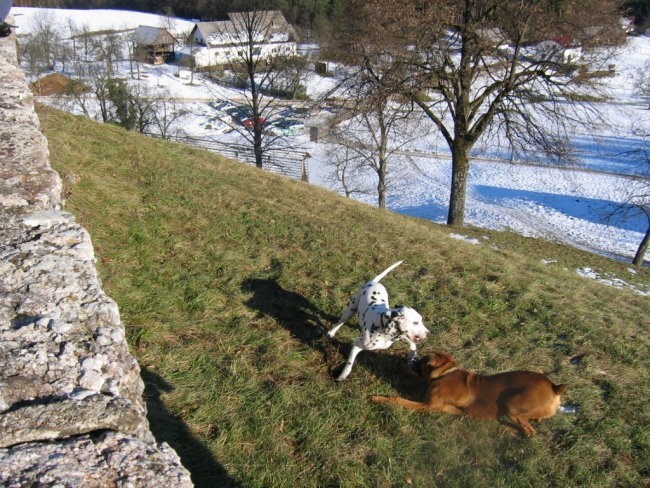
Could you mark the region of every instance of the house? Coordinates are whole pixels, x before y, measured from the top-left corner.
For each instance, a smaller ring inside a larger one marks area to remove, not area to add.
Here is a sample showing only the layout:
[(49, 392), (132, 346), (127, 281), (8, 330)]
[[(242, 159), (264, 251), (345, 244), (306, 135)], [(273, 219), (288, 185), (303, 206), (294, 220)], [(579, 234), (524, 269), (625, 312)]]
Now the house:
[(209, 22), (200, 22), (195, 24), (187, 40), (187, 44), (198, 47), (193, 53), (197, 67), (213, 66), (226, 64), (242, 54), (252, 39), (255, 50), (254, 54), (261, 59), (266, 59), (277, 56), (295, 56), (297, 51), (297, 35), (294, 29), (286, 20), (281, 11), (258, 11), (254, 12), (241, 12), (228, 14), (228, 20)]
[(137, 59), (154, 64), (161, 64), (175, 57), (175, 47), (178, 41), (166, 28), (139, 25), (133, 35), (134, 53)]
[(556, 63), (562, 65), (573, 65), (579, 62), (582, 56), (582, 50), (581, 45), (569, 36), (560, 35), (551, 40), (545, 40), (531, 46), (526, 50), (530, 59), (540, 62), (549, 63)]
[(626, 35), (631, 35), (635, 33), (636, 32), (636, 28), (634, 18), (628, 17), (621, 17), (619, 21), (620, 23), (621, 28), (622, 28)]

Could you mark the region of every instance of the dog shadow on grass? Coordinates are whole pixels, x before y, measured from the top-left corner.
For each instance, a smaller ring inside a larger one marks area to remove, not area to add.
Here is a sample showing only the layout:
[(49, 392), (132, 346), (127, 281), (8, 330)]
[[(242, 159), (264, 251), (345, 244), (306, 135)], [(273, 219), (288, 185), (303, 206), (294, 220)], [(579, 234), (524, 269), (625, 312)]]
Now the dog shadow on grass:
[[(337, 337), (330, 339), (324, 335), (339, 319), (338, 315), (334, 316), (323, 311), (302, 295), (284, 288), (279, 284), (276, 277), (270, 278), (251, 278), (244, 281), (241, 287), (243, 291), (252, 295), (246, 303), (248, 307), (267, 317), (271, 317), (294, 337), (321, 353), (332, 381), (341, 371), (347, 359), (353, 340), (340, 342)], [(364, 368), (382, 381), (390, 384), (401, 394), (413, 394), (417, 382), (400, 372), (400, 366), (404, 363), (408, 350), (398, 351), (398, 346), (391, 351), (362, 351), (355, 362), (349, 381)], [(356, 318), (349, 320), (349, 325), (357, 332)], [(342, 309), (345, 304), (340, 304)]]
[(239, 488), (241, 484), (229, 476), (223, 467), (214, 457), (210, 450), (197, 439), (183, 420), (168, 410), (161, 398), (162, 394), (173, 390), (173, 386), (157, 374), (143, 366), (141, 376), (145, 385), (144, 395), (147, 408), (147, 418), (149, 422), (151, 431), (158, 442), (166, 442), (177, 452), (183, 465), (190, 473), (193, 484), (196, 488), (209, 487)]

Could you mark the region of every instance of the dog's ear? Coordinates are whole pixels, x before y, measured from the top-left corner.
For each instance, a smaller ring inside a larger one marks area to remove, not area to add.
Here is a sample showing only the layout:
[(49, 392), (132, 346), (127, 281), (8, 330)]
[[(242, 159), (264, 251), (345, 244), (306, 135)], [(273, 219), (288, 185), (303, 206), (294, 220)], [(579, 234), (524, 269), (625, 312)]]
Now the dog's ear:
[(438, 369), (446, 370), (453, 367), (455, 364), (455, 359), (451, 355), (451, 354), (445, 351), (446, 352), (437, 353), (437, 360), (438, 364), (437, 365)]
[(451, 354), (445, 351), (444, 352), (438, 353), (439, 359), (442, 362), (439, 364), (451, 363), (455, 363), (455, 361)]
[(435, 352), (431, 357), (427, 365), (429, 372), (429, 378), (436, 378), (442, 375), (446, 371), (450, 369), (455, 366), (455, 361), (449, 353), (445, 352)]
[(438, 356), (435, 352), (431, 355), (427, 355), (422, 358), (420, 364), (421, 376), (426, 379), (432, 379), (437, 377), (436, 371), (437, 371), (439, 364), (438, 360)]
[(389, 323), (393, 321), (399, 322), (403, 321), (404, 315), (402, 312), (392, 309), (394, 310), (389, 310), (384, 313), (384, 317), (386, 318), (386, 323)]
[(447, 353), (443, 352), (435, 352), (432, 357), (431, 359), (431, 363), (433, 367), (437, 368), (448, 362), (448, 357)]

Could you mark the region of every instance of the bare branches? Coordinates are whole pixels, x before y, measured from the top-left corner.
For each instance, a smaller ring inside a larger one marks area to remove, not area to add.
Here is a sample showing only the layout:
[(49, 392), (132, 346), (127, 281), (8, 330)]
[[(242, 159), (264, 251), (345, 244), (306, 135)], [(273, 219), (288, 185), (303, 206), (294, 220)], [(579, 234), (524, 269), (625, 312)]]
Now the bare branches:
[(517, 0), (438, 0), (429, 2), (386, 0), (371, 0), (359, 6), (358, 23), (344, 42), (347, 60), (363, 67), (369, 79), (377, 81), (377, 72), (395, 74), (389, 87), (393, 94), (405, 97), (422, 111), (444, 138), (452, 152), (453, 181), (452, 193), (448, 223), (463, 225), (464, 196), (453, 193), (465, 191), (470, 149), (489, 134), (512, 152), (543, 153), (553, 161), (568, 162), (567, 125), (582, 119), (592, 121), (582, 113), (585, 89), (593, 93), (600, 78), (608, 75), (607, 71), (590, 68), (596, 61), (587, 50), (597, 46), (615, 44), (619, 31), (618, 14), (606, 0), (566, 0), (562, 2), (543, 0), (524, 2)]
[[(298, 85), (302, 73), (287, 59), (295, 55), (295, 51), (287, 52), (286, 46), (289, 42), (292, 31), (279, 11), (262, 10), (258, 9), (229, 14), (230, 20), (216, 23), (216, 34), (220, 38), (217, 42), (228, 50), (226, 65), (239, 80), (244, 88), (245, 105), (251, 116), (244, 121), (245, 125), (234, 127), (240, 134), (251, 143), (255, 156), (256, 165), (261, 168), (264, 164), (264, 153), (279, 138), (267, 133), (264, 129), (265, 124), (278, 110), (277, 87), (288, 84)], [(292, 82), (287, 80), (293, 77)]]

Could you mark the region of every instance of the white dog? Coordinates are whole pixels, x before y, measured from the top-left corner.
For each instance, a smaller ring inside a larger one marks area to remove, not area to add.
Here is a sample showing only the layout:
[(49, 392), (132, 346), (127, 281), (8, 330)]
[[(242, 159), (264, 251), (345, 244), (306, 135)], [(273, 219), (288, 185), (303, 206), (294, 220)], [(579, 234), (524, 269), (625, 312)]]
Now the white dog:
[(394, 343), (399, 340), (406, 342), (410, 347), (409, 363), (414, 363), (417, 358), (417, 344), (431, 334), (424, 325), (421, 315), (412, 308), (399, 306), (393, 309), (389, 308), (387, 290), (379, 281), (391, 271), (403, 262), (395, 263), (361, 287), (359, 291), (352, 297), (336, 325), (327, 332), (327, 337), (332, 338), (344, 323), (358, 312), (361, 335), (354, 343), (345, 366), (336, 380), (340, 382), (345, 380), (350, 373), (357, 355), (363, 350), (387, 349)]

